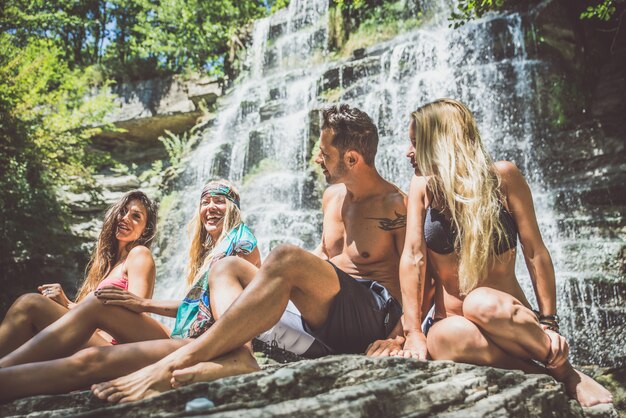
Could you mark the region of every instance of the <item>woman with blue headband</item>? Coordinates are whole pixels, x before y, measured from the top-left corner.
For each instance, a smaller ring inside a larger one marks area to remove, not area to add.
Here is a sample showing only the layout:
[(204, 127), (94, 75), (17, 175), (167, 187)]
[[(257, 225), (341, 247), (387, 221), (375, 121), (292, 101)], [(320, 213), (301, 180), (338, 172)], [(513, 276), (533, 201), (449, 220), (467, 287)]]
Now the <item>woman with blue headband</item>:
[[(198, 210), (189, 226), (192, 237), (187, 278), (189, 289), (184, 301), (156, 301), (142, 298), (117, 288), (103, 288), (88, 296), (83, 303), (14, 352), (0, 360), (0, 402), (30, 395), (64, 393), (125, 375), (155, 362), (199, 336), (214, 323), (213, 313), (222, 315), (210, 309), (207, 279), (208, 273), (215, 262), (227, 256), (239, 256), (255, 266), (260, 266), (260, 255), (255, 237), (241, 219), (239, 195), (230, 183), (221, 179), (207, 183), (202, 191)], [(215, 378), (258, 370), (258, 366), (247, 345), (215, 361)], [(96, 329), (101, 329), (112, 335), (120, 344), (108, 347), (93, 347), (76, 352), (89, 338)], [(171, 337), (165, 328), (145, 313), (152, 313), (177, 317)], [(145, 330), (140, 341), (131, 331), (139, 327)]]

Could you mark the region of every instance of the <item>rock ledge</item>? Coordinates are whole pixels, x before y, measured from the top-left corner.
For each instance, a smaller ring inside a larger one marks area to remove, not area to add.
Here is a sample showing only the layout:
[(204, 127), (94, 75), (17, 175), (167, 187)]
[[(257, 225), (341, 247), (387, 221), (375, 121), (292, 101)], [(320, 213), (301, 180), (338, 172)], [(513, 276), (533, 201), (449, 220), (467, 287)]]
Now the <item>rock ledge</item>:
[[(421, 416), (464, 417), (498, 416), (505, 417), (581, 417), (585, 416), (618, 417), (612, 406), (595, 407), (583, 411), (578, 403), (568, 398), (561, 385), (547, 375), (525, 375), (521, 372), (440, 361), (427, 362), (394, 358), (369, 358), (362, 356), (331, 356), (321, 359), (269, 366), (257, 373), (221, 379), (213, 382), (200, 383), (167, 392), (154, 398), (138, 402), (112, 406), (93, 398), (89, 392), (75, 392), (67, 395), (34, 397), (20, 400), (0, 407), (0, 416), (116, 416), (139, 417), (162, 416), (211, 416), (230, 417), (285, 416), (417, 417)], [(188, 402), (202, 397), (211, 401), (194, 402), (204, 408), (185, 411)]]

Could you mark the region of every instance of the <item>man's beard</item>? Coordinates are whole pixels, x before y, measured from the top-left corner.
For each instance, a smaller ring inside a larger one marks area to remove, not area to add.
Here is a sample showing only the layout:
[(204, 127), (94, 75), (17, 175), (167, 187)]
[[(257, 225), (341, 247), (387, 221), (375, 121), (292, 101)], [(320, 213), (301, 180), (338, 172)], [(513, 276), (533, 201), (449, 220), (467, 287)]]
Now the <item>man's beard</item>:
[(348, 170), (348, 168), (346, 164), (342, 161), (340, 161), (334, 173), (330, 173), (327, 169), (328, 173), (325, 177), (328, 184), (336, 184), (341, 182), (341, 179), (345, 174)]

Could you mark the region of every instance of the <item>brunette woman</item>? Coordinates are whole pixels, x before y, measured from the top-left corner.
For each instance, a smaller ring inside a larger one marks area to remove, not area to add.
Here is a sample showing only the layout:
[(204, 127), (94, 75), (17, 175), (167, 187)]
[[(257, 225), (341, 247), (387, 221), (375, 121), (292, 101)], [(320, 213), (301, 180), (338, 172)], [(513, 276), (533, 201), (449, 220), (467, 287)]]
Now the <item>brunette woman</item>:
[[(260, 266), (260, 254), (256, 245), (256, 239), (241, 219), (239, 196), (233, 186), (224, 180), (209, 182), (203, 189), (197, 211), (189, 229), (193, 233), (187, 282), (192, 284), (183, 302), (150, 300), (120, 289), (109, 287), (99, 289), (61, 319), (44, 330), (17, 350), (0, 360), (0, 402), (30, 395), (62, 393), (86, 387), (91, 384), (122, 376), (156, 362), (206, 330), (222, 312), (211, 310), (208, 297), (207, 276), (212, 264), (225, 256), (239, 256), (256, 266)], [(204, 367), (212, 368), (213, 378), (243, 373), (259, 369), (248, 347), (242, 347)], [(72, 354), (83, 346), (95, 329), (105, 330), (121, 343), (115, 346), (87, 348)], [(171, 337), (164, 327), (145, 313), (154, 313), (178, 318)]]
[[(95, 290), (110, 286), (129, 291), (143, 298), (150, 298), (153, 292), (155, 277), (155, 264), (149, 249), (155, 237), (157, 224), (157, 206), (142, 192), (137, 190), (126, 193), (114, 204), (106, 212), (102, 228), (87, 268), (86, 277), (74, 301), (70, 301), (60, 284), (44, 284), (38, 287), (39, 293), (26, 294), (17, 299), (8, 311), (0, 327), (0, 358), (15, 350), (43, 329), (66, 314)], [(110, 345), (112, 338), (104, 333), (94, 333), (88, 342), (88, 346)]]

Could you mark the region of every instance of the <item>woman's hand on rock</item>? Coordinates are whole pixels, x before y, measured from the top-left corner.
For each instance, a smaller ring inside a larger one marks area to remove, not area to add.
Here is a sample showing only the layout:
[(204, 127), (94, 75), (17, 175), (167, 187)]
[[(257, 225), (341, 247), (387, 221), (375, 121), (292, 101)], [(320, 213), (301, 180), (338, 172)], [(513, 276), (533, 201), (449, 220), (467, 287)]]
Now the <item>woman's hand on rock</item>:
[(397, 354), (397, 356), (408, 358), (413, 358), (421, 360), (426, 360), (428, 354), (426, 342), (426, 337), (423, 332), (419, 331), (405, 331), (405, 340), (403, 348)]

